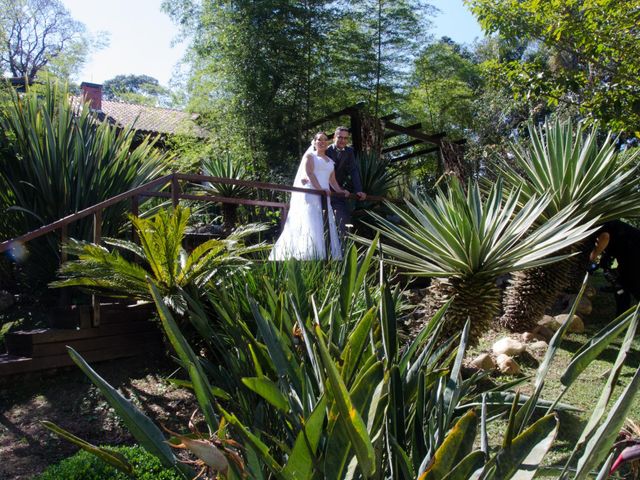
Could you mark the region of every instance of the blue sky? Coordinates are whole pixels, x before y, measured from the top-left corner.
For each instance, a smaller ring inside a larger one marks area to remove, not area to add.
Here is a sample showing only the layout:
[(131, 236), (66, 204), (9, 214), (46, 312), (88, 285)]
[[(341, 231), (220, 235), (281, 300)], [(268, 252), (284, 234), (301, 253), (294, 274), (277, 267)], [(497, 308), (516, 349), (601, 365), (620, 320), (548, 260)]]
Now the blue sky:
[[(160, 9), (161, 0), (62, 0), (74, 18), (84, 23), (90, 32), (106, 31), (110, 33), (110, 45), (106, 48), (92, 53), (86, 66), (75, 81), (101, 83), (120, 74), (148, 75), (158, 79), (161, 84), (167, 86), (178, 63), (184, 52), (185, 44), (171, 45), (178, 36), (178, 29)], [(436, 39), (445, 35), (460, 43), (470, 43), (477, 37), (482, 35), (478, 24), (460, 0), (430, 0), (442, 12), (433, 19), (433, 33)]]

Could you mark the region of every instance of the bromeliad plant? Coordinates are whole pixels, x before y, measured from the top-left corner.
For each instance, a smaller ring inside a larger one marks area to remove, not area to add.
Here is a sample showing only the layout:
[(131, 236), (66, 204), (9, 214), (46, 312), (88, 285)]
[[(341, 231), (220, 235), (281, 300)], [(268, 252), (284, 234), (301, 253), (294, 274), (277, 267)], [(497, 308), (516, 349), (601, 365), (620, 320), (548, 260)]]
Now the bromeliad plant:
[[(345, 258), (339, 296), (328, 295), (326, 302), (311, 301), (311, 314), (303, 317), (292, 296), (272, 290), (261, 306), (249, 297), (253, 319), (235, 317), (227, 307), (218, 311), (230, 316), (217, 327), (235, 340), (225, 348), (228, 361), (214, 365), (191, 349), (154, 283), (148, 283), (164, 329), (189, 379), (185, 384), (193, 389), (209, 432), (200, 435), (196, 446), (179, 434), (176, 439), (216, 473), (228, 469), (226, 478), (319, 479), (385, 478), (433, 480), (474, 479), (499, 480), (532, 478), (554, 439), (559, 424), (553, 412), (561, 407), (560, 396), (552, 403), (540, 400), (544, 381), (569, 322), (557, 332), (536, 375), (533, 395), (527, 398), (499, 390), (480, 392), (477, 382), (484, 374), (462, 379), (461, 370), (470, 323), (465, 324), (456, 352), (447, 354), (456, 340), (441, 340), (442, 319), (451, 303), (445, 305), (410, 344), (400, 349), (397, 332), (397, 297), (382, 280), (377, 288), (370, 284), (372, 261), (376, 243), (359, 259), (354, 248)], [(604, 419), (625, 356), (629, 351), (639, 321), (637, 313), (619, 318), (576, 355), (562, 382), (568, 387), (603, 349), (627, 329), (622, 348), (593, 415), (576, 452), (578, 473), (574, 478), (583, 480), (595, 466), (606, 472), (609, 465), (600, 466), (615, 439), (612, 434), (623, 420), (640, 380), (638, 372)], [(164, 464), (182, 469), (156, 426), (102, 379), (72, 350), (72, 358), (100, 389), (123, 418), (140, 444), (159, 457)], [(486, 432), (489, 420), (510, 404), (511, 410), (503, 444), (490, 450)], [(204, 321), (205, 310), (199, 300), (188, 298), (190, 314), (198, 318), (191, 323)], [(548, 414), (532, 422), (535, 409), (548, 408)], [(480, 427), (480, 450), (472, 450)], [(125, 469), (119, 459), (104, 458)], [(97, 455), (105, 453), (83, 446)], [(230, 448), (242, 442), (243, 449)], [(504, 388), (523, 382), (519, 379)]]
[(554, 262), (565, 257), (558, 251), (584, 238), (590, 233), (588, 223), (570, 205), (539, 226), (535, 226), (550, 200), (549, 196), (531, 197), (519, 208), (521, 190), (515, 188), (503, 198), (502, 183), (498, 180), (484, 200), (477, 185), (470, 185), (466, 194), (457, 180), (452, 180), (447, 192), (439, 191), (434, 199), (414, 195), (406, 210), (389, 203), (389, 208), (401, 219), (401, 225), (396, 224), (378, 215), (372, 214), (377, 221), (376, 228), (388, 242), (382, 246), (388, 262), (401, 267), (409, 275), (434, 277), (426, 298), (429, 313), (436, 312), (446, 301), (454, 299), (447, 313), (447, 332), (460, 332), (468, 317), (472, 319), (470, 339), (473, 344), (488, 328), (500, 309), (501, 292), (495, 283), (498, 276), (516, 270), (522, 270)]
[[(218, 284), (238, 269), (246, 268), (251, 261), (246, 256), (263, 249), (263, 245), (246, 246), (243, 241), (245, 237), (262, 230), (264, 226), (252, 225), (238, 229), (225, 239), (212, 239), (203, 243), (190, 252), (186, 252), (182, 245), (191, 210), (177, 206), (174, 210), (161, 210), (151, 218), (130, 217), (140, 241), (140, 245), (133, 242), (111, 238), (103, 239), (106, 244), (116, 248), (109, 250), (103, 246), (71, 239), (64, 247), (68, 254), (78, 258), (62, 265), (59, 272), (61, 279), (50, 283), (52, 287), (78, 286), (93, 292), (115, 297), (124, 297), (151, 301), (147, 277), (151, 277), (167, 305), (180, 315), (186, 312), (187, 303), (182, 292), (186, 291), (197, 297), (208, 283)], [(138, 261), (127, 260), (118, 250), (132, 254)]]
[[(610, 133), (600, 144), (601, 133), (596, 126), (588, 130), (582, 123), (575, 128), (570, 121), (549, 120), (541, 127), (529, 124), (530, 148), (513, 145), (514, 166), (505, 166), (502, 173), (509, 184), (520, 188), (523, 203), (534, 197), (549, 195), (549, 201), (544, 210), (539, 223), (554, 216), (568, 206), (573, 204), (576, 214), (597, 226), (607, 221), (640, 215), (640, 177), (636, 165), (640, 149), (635, 149), (629, 154), (620, 154), (615, 140)], [(586, 271), (588, 253), (583, 257), (575, 257), (567, 261), (515, 273), (506, 292), (503, 304), (505, 310), (500, 323), (511, 330), (523, 331), (536, 323), (542, 316), (544, 311), (569, 284), (570, 274), (575, 270)], [(583, 265), (575, 265), (581, 258)], [(580, 250), (579, 246), (574, 246), (573, 251)]]

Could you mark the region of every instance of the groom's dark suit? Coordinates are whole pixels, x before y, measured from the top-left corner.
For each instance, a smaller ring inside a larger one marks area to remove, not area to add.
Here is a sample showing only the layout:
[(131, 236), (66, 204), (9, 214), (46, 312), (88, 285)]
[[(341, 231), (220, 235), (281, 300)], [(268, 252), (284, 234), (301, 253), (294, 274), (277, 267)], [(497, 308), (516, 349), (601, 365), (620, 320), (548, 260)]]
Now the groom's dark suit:
[[(337, 182), (342, 188), (346, 188), (348, 177), (350, 177), (353, 189), (352, 192), (362, 192), (362, 184), (358, 167), (357, 166), (354, 151), (352, 147), (346, 147), (342, 150), (338, 150), (334, 143), (326, 149), (326, 155), (334, 161), (335, 165), (335, 174)], [(345, 225), (351, 223), (351, 214), (348, 203), (345, 198), (337, 197), (331, 197), (331, 203), (335, 213), (336, 222), (341, 235), (344, 236), (346, 229)]]

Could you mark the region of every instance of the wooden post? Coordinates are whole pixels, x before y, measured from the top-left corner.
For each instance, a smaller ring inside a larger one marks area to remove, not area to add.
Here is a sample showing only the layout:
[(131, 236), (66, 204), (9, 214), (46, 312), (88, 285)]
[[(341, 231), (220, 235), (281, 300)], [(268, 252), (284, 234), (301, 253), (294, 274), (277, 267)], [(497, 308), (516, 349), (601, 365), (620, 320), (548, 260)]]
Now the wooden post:
[[(139, 216), (139, 196), (133, 196), (131, 199), (131, 212), (132, 216), (137, 217)], [(137, 232), (134, 226), (132, 225), (131, 237), (131, 241), (135, 243), (138, 241), (138, 237)]]
[[(93, 243), (97, 245), (101, 243), (102, 212), (102, 210), (97, 210), (93, 216)], [(100, 324), (100, 299), (96, 294), (92, 294), (91, 300), (93, 313), (93, 317), (92, 326), (97, 328)]]
[(363, 145), (362, 144), (362, 131), (361, 112), (359, 109), (355, 109), (350, 112), (350, 127), (351, 131), (352, 143), (355, 155), (357, 157), (361, 154)]
[(178, 179), (175, 172), (174, 172), (172, 177), (171, 184), (171, 192), (172, 204), (174, 208), (174, 209), (178, 206), (179, 202), (180, 187)]
[[(68, 254), (62, 249), (62, 245), (67, 242), (68, 238), (68, 225), (66, 224), (61, 227), (60, 242), (61, 247), (60, 258), (60, 263), (61, 265), (68, 260)], [(63, 307), (69, 303), (69, 292), (68, 288), (63, 288), (60, 290), (59, 305)]]

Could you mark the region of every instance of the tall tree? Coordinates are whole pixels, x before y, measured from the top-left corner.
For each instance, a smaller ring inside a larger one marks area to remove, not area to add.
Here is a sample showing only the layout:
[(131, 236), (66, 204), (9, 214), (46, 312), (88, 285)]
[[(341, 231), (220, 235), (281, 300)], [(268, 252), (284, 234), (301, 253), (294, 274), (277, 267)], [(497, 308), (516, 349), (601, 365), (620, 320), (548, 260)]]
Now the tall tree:
[(497, 74), (507, 81), (518, 95), (529, 98), (542, 97), (552, 104), (564, 103), (575, 106), (586, 118), (602, 120), (612, 129), (634, 132), (640, 120), (640, 29), (640, 0), (617, 1), (613, 0), (548, 0), (544, 2), (537, 0), (465, 0), (485, 30), (490, 33), (497, 32), (507, 40), (548, 50), (546, 57), (534, 56), (527, 61), (506, 59), (500, 63)]
[(193, 106), (200, 110), (214, 132), (228, 139), (227, 144), (245, 144), (239, 149), (256, 162), (270, 161), (274, 164), (282, 163), (287, 151), (297, 150), (297, 138), (308, 98), (309, 72), (313, 75), (320, 60), (317, 53), (324, 36), (313, 19), (319, 18), (323, 2), (308, 0), (304, 2), (267, 0), (260, 2), (237, 0), (226, 2), (181, 2), (166, 0), (163, 7), (194, 37), (191, 51)]
[(168, 106), (171, 102), (170, 93), (167, 89), (160, 85), (158, 80), (148, 75), (118, 75), (113, 78), (105, 81), (103, 85), (104, 97), (108, 100), (115, 100), (147, 105), (152, 106)]
[(59, 0), (0, 0), (0, 71), (15, 77), (25, 77), (32, 79), (47, 66), (54, 73), (66, 77), (77, 70), (84, 61), (89, 47), (92, 43), (84, 24), (72, 18), (68, 11)]
[(374, 106), (377, 95), (380, 105), (397, 99), (408, 77), (407, 59), (417, 52), (416, 45), (423, 37), (429, 6), (421, 0), (400, 0), (396, 2), (381, 0), (336, 1), (320, 0), (267, 0), (260, 2), (237, 0), (222, 2), (164, 0), (163, 7), (193, 38), (191, 53), (193, 104), (201, 112), (224, 149), (235, 148), (254, 162), (269, 166), (270, 170), (292, 171), (291, 164), (282, 160), (291, 159), (307, 146), (298, 143), (304, 127), (309, 121), (363, 100)]

